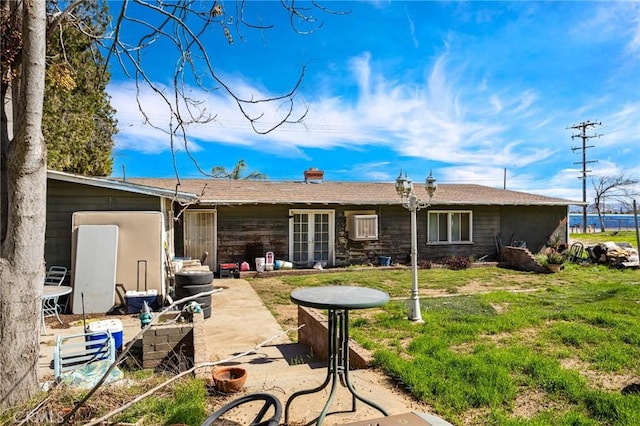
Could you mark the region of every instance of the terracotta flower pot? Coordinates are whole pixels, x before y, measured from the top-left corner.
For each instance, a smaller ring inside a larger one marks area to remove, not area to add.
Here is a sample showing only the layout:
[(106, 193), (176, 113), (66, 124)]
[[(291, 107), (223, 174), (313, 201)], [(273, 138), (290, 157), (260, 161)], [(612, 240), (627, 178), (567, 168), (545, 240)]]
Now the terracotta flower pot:
[(225, 367), (214, 371), (213, 374), (214, 385), (217, 390), (224, 393), (234, 393), (240, 391), (243, 387), (248, 375), (247, 371), (245, 369), (237, 367)]
[(547, 269), (551, 272), (558, 272), (565, 268), (563, 264), (547, 264)]

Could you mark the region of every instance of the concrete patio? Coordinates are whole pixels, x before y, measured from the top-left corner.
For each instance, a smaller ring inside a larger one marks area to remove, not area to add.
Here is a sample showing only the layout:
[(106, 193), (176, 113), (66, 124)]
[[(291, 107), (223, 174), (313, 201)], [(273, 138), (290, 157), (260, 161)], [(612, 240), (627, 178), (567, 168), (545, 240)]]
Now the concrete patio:
[[(279, 336), (253, 353), (224, 364), (242, 367), (248, 371), (248, 377), (243, 390), (228, 397), (228, 401), (249, 393), (264, 392), (274, 394), (285, 405), (287, 398), (297, 391), (314, 387), (322, 383), (326, 375), (326, 363), (314, 361), (309, 354), (309, 349), (302, 344), (292, 343), (248, 282), (242, 279), (216, 279), (214, 285), (224, 290), (212, 296), (212, 316), (204, 321), (206, 340), (207, 360), (212, 361), (224, 360), (252, 349), (266, 340)], [(382, 373), (374, 369), (350, 370), (351, 381), (362, 396), (379, 404), (391, 414), (398, 414), (410, 412), (429, 412), (428, 406), (415, 400)], [(319, 393), (298, 398), (291, 404), (290, 421), (296, 424), (304, 424), (318, 416), (330, 392), (325, 390)], [(56, 335), (82, 332), (82, 323), (70, 328), (61, 329), (49, 327), (49, 335), (41, 337), (41, 350), (39, 372), (41, 380), (54, 377), (50, 367)], [(358, 401), (356, 411), (330, 415), (325, 420), (324, 425), (342, 424), (380, 417), (380, 412)], [(137, 315), (121, 315), (114, 317), (122, 320), (125, 345), (140, 331), (140, 321)], [(351, 396), (346, 388), (339, 386), (331, 411), (348, 411), (351, 407)], [(242, 425), (244, 419), (242, 413), (237, 413), (237, 421)]]

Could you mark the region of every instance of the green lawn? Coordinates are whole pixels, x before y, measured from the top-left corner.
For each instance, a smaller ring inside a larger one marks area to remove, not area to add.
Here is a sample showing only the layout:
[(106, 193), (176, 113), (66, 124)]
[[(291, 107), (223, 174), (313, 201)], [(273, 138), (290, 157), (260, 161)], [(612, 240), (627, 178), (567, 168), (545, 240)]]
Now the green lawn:
[(434, 407), (434, 412), (455, 424), (530, 425), (640, 425), (640, 393), (622, 394), (623, 387), (640, 381), (640, 270), (615, 270), (600, 266), (567, 265), (565, 270), (556, 274), (534, 274), (489, 267), (455, 271), (437, 268), (419, 271), (423, 325), (406, 320), (411, 275), (409, 270), (370, 270), (252, 280), (252, 284), (273, 312), (278, 313), (278, 305), (288, 303), (288, 293), (294, 288), (317, 285), (344, 284), (374, 287), (388, 292), (393, 300), (383, 308), (351, 312), (351, 335), (364, 346), (374, 352), (376, 364), (406, 387), (413, 395)]
[(635, 231), (630, 231), (613, 231), (590, 233), (574, 233), (570, 234), (570, 239), (582, 241), (586, 243), (593, 244), (610, 241), (618, 243), (623, 242), (628, 243), (637, 248), (638, 245)]

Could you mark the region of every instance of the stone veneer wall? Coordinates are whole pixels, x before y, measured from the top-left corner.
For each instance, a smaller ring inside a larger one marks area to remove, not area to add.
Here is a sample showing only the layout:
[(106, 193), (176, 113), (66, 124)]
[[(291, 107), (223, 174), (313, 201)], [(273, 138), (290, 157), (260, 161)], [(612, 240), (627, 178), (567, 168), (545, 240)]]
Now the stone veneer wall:
[[(177, 312), (169, 312), (159, 319), (159, 323), (155, 323), (146, 330), (142, 338), (142, 350), (143, 368), (166, 369), (185, 369), (190, 368), (199, 363), (205, 362), (207, 353), (206, 342), (206, 334), (204, 326), (204, 318), (202, 313), (197, 313), (187, 317), (185, 322), (177, 322), (163, 325), (162, 320), (170, 320), (176, 317)], [(207, 372), (200, 368), (195, 374), (206, 376)], [(189, 365), (181, 365), (184, 359), (189, 360)]]
[[(328, 319), (316, 310), (298, 305), (298, 326), (305, 325), (298, 330), (298, 342), (307, 345), (312, 349), (314, 358), (320, 361), (327, 361), (328, 357)], [(366, 368), (370, 366), (373, 358), (371, 352), (363, 348), (359, 344), (350, 338), (349, 347), (349, 362), (352, 369)]]

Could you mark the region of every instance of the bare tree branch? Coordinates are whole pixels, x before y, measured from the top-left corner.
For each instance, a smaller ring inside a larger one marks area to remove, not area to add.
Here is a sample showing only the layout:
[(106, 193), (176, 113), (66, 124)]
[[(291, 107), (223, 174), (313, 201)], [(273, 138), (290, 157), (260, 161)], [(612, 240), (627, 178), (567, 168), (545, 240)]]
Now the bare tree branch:
[(174, 301), (153, 317), (151, 321), (143, 327), (141, 329), (125, 347), (116, 359), (105, 372), (101, 378), (92, 389), (88, 391), (86, 395), (79, 401), (75, 405), (70, 412), (65, 415), (62, 422), (64, 424), (68, 423), (70, 419), (84, 404), (104, 382), (111, 372), (121, 361), (128, 353), (136, 341), (140, 339), (145, 332), (165, 313), (171, 310), (175, 306), (182, 303), (196, 299), (200, 297), (217, 293), (222, 291), (222, 289), (216, 289), (207, 292), (203, 292)]
[[(221, 2), (201, 3), (189, 0), (178, 1), (170, 5), (143, 0), (128, 0), (123, 4), (114, 33), (113, 47), (109, 53), (118, 56), (118, 61), (126, 70), (128, 65), (134, 67), (137, 90), (137, 101), (146, 123), (168, 135), (170, 148), (175, 157), (178, 137), (181, 147), (198, 171), (205, 176), (210, 175), (199, 166), (197, 160), (189, 148), (189, 126), (214, 121), (217, 115), (207, 110), (207, 105), (188, 95), (190, 88), (187, 81), (191, 81), (204, 90), (223, 90), (235, 103), (239, 111), (257, 134), (267, 134), (284, 124), (300, 124), (307, 114), (309, 107), (295, 101), (295, 96), (302, 83), (306, 70), (303, 66), (291, 89), (282, 94), (263, 98), (241, 96), (217, 74), (202, 37), (213, 24), (221, 27), (228, 41), (233, 42), (226, 25), (235, 23), (236, 33), (240, 34), (239, 25), (258, 30), (269, 29), (273, 26), (250, 23), (247, 17), (245, 0), (235, 2), (236, 20), (225, 11)], [(171, 45), (178, 55), (172, 81), (174, 95), (171, 100), (160, 86), (148, 76), (141, 64), (144, 50), (161, 39)], [(310, 34), (322, 25), (311, 13), (313, 9), (326, 13), (337, 13), (314, 3), (310, 6), (302, 6), (294, 1), (281, 0), (285, 10), (289, 15), (293, 30), (300, 34)], [(154, 118), (145, 113), (140, 98), (140, 85), (142, 81), (161, 97), (170, 117), (169, 121), (155, 122)], [(136, 43), (125, 44), (121, 37), (124, 24), (135, 24), (148, 30)], [(277, 120), (267, 119), (263, 111), (256, 111), (253, 106), (276, 103)], [(159, 20), (148, 19), (142, 20), (128, 15), (128, 7), (146, 8), (145, 16), (155, 15)], [(298, 27), (299, 23), (309, 23), (318, 26), (310, 31), (303, 31)], [(205, 87), (207, 78), (214, 82), (217, 87)], [(174, 172), (177, 178), (179, 174), (174, 163)], [(196, 65), (196, 61), (201, 61), (200, 66)], [(188, 70), (190, 79), (186, 76)]]
[(594, 203), (598, 216), (600, 224), (601, 232), (605, 232), (605, 227), (603, 213), (605, 197), (613, 200), (624, 205), (629, 205), (632, 198), (639, 195), (638, 191), (634, 187), (640, 180), (626, 177), (622, 174), (617, 176), (604, 176), (596, 179), (592, 179), (592, 183), (595, 193)]
[(304, 326), (304, 324), (298, 327), (289, 329), (270, 338), (260, 343), (253, 348), (225, 359), (213, 362), (207, 362), (196, 364), (191, 368), (180, 373), (174, 376), (168, 380), (160, 384), (129, 402), (97, 419), (93, 420), (84, 426), (91, 426), (100, 424), (113, 416), (122, 412), (135, 404), (152, 395), (160, 389), (185, 376), (193, 372), (198, 369), (214, 366), (230, 362), (256, 352), (259, 349), (263, 347), (272, 341), (292, 331), (298, 330)]
[(48, 33), (57, 27), (61, 24), (63, 20), (67, 19), (77, 7), (87, 0), (75, 0), (63, 10), (53, 14), (48, 25), (47, 32)]
[(195, 200), (189, 201), (182, 201), (178, 196), (178, 194), (180, 183), (179, 181), (176, 185), (175, 190), (173, 201), (175, 203), (180, 207), (180, 210), (174, 214), (174, 221), (177, 221), (181, 217), (184, 212), (189, 206), (197, 204), (204, 195), (207, 185), (204, 185), (201, 192)]

